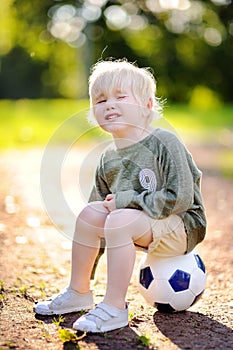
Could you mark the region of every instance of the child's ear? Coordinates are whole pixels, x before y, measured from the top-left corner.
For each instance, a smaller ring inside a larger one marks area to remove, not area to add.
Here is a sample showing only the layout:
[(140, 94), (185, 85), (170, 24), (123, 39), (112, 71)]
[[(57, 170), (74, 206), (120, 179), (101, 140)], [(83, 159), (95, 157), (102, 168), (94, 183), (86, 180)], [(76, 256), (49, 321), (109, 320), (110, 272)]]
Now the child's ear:
[(147, 105), (146, 103), (146, 108), (143, 109), (143, 115), (146, 117), (151, 117), (151, 112), (153, 109), (153, 99), (150, 97), (148, 100)]
[(151, 110), (153, 109), (153, 101), (151, 97), (150, 97), (147, 103), (147, 108)]

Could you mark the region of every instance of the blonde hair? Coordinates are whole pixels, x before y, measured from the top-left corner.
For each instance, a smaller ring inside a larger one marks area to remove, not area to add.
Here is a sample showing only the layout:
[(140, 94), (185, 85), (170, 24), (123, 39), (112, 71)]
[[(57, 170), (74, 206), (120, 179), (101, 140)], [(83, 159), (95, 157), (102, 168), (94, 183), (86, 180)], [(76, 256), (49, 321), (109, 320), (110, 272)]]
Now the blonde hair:
[[(133, 63), (128, 62), (125, 58), (124, 60), (104, 61), (99, 61), (92, 67), (91, 74), (89, 78), (89, 85), (90, 107), (92, 111), (95, 99), (102, 93), (107, 93), (116, 87), (123, 91), (126, 86), (130, 86), (134, 96), (139, 105), (146, 107), (149, 99), (152, 101), (152, 111), (157, 113), (156, 114), (157, 119), (162, 110), (162, 106), (159, 99), (156, 96), (156, 82), (154, 77), (148, 68), (140, 68)], [(89, 121), (93, 122), (94, 117), (92, 112), (89, 114)]]

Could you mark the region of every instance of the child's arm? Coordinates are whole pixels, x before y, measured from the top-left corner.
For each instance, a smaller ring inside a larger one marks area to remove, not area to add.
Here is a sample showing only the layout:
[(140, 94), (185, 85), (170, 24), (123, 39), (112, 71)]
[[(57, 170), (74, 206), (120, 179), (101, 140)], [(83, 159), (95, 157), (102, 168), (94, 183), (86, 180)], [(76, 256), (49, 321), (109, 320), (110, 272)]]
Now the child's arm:
[(98, 166), (96, 170), (95, 177), (95, 183), (92, 189), (88, 202), (99, 201), (104, 201), (107, 195), (111, 192), (107, 184), (102, 175), (101, 171), (101, 166)]

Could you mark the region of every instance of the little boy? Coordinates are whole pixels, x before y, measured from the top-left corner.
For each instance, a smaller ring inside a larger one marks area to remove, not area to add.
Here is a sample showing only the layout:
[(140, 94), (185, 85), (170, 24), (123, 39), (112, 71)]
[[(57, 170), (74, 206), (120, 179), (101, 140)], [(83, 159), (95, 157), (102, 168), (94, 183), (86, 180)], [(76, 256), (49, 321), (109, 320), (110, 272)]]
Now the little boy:
[(95, 120), (101, 128), (112, 135), (115, 144), (102, 154), (96, 173), (95, 184), (91, 193), (88, 205), (82, 210), (77, 219), (72, 248), (72, 263), (70, 284), (65, 290), (48, 300), (37, 303), (34, 307), (36, 313), (44, 315), (60, 314), (93, 308), (93, 297), (90, 288), (91, 273), (100, 248), (100, 241), (104, 238), (107, 250), (107, 280), (106, 293), (102, 302), (86, 314), (77, 319), (73, 326), (75, 329), (87, 332), (105, 332), (126, 326), (128, 322), (128, 308), (125, 300), (135, 261), (135, 246), (144, 247), (149, 254), (162, 257), (169, 257), (188, 253), (204, 238), (206, 229), (206, 219), (200, 191), (201, 172), (197, 168), (190, 154), (180, 140), (172, 133), (163, 129), (151, 127), (151, 120), (162, 109), (156, 96), (156, 82), (150, 71), (123, 60), (98, 62), (94, 67), (89, 79), (90, 106)]

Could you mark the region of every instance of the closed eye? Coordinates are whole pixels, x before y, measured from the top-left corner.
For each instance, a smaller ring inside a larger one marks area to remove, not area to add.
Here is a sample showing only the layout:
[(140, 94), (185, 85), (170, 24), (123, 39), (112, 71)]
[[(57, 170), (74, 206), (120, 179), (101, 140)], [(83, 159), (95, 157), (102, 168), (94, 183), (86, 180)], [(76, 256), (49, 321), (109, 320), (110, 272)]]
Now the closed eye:
[(100, 104), (106, 102), (106, 99), (99, 99), (101, 100), (97, 100), (96, 103), (96, 104)]

